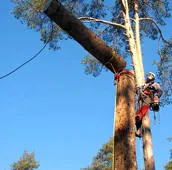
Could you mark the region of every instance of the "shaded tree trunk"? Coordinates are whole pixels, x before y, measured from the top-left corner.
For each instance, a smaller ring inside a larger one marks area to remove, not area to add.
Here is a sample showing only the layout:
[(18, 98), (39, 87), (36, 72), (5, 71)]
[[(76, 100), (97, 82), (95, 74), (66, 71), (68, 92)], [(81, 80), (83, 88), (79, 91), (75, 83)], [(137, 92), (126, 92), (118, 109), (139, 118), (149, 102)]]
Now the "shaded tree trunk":
[(134, 75), (133, 71), (129, 70), (124, 70), (120, 73), (120, 77), (117, 83), (117, 92), (116, 111), (114, 131), (114, 170), (136, 170), (137, 167), (136, 162), (136, 158), (135, 137), (135, 123), (134, 119), (135, 115), (135, 86)]
[[(124, 68), (125, 68), (126, 64), (125, 60), (119, 55), (111, 48), (104, 43), (100, 38), (89, 29), (71, 13), (57, 0), (52, 0), (52, 1), (49, 6), (44, 12), (47, 16), (72, 37), (90, 53), (104, 65), (114, 73), (113, 68), (114, 68), (116, 72), (118, 72)], [(113, 65), (112, 69), (111, 63)]]

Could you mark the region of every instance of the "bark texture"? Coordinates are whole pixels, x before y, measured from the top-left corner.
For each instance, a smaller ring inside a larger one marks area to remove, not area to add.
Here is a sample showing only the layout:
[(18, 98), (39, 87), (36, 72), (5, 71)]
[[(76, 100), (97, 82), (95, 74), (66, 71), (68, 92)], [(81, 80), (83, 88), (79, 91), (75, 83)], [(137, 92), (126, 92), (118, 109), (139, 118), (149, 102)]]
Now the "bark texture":
[(150, 117), (148, 113), (143, 117), (142, 124), (142, 134), (143, 146), (144, 158), (145, 170), (155, 170), (155, 163), (153, 149), (152, 143), (152, 139), (150, 125)]
[(80, 21), (72, 14), (57, 0), (52, 0), (51, 4), (49, 6), (44, 12), (47, 16), (72, 37), (81, 45), (91, 54), (97, 59), (110, 70), (113, 72), (112, 64), (116, 72), (120, 71), (126, 67), (126, 63), (124, 59), (119, 55), (113, 51), (113, 49), (108, 46), (95, 34), (90, 30)]
[(133, 71), (129, 70), (124, 70), (119, 74), (121, 74), (119, 79), (117, 83), (117, 94), (115, 123), (114, 130), (114, 170), (137, 170), (136, 159), (135, 136), (135, 119), (134, 121), (135, 115), (135, 88), (134, 75)]

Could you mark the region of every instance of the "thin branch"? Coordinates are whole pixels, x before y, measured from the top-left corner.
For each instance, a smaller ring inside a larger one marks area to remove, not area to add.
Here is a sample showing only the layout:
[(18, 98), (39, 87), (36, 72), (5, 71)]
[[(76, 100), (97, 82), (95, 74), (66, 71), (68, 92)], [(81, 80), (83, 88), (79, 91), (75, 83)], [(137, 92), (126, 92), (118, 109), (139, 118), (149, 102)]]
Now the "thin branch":
[(154, 23), (158, 30), (163, 41), (164, 42), (170, 45), (171, 45), (171, 43), (164, 39), (162, 32), (158, 24), (151, 18), (140, 18), (140, 20), (148, 20)]
[(162, 62), (164, 58), (162, 55), (160, 47), (160, 38), (159, 36), (158, 43), (158, 50), (161, 60)]
[(117, 23), (115, 23), (108, 21), (98, 19), (90, 17), (80, 17), (77, 19), (82, 20), (86, 20), (94, 22), (98, 22), (106, 24), (113, 26), (119, 27), (125, 29), (126, 29), (125, 26)]

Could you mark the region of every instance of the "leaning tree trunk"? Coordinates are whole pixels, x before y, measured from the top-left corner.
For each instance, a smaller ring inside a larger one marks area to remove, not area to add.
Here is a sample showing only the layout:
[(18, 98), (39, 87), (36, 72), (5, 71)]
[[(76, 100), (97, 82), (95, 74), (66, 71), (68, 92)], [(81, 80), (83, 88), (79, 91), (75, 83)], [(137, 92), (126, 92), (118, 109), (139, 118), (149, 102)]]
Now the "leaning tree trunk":
[(117, 92), (116, 97), (117, 97), (115, 113), (115, 118), (114, 123), (115, 121), (114, 132), (114, 170), (136, 170), (137, 167), (136, 162), (136, 158), (135, 137), (135, 128), (134, 130), (135, 123), (134, 119), (133, 119), (135, 115), (135, 86), (134, 75), (133, 71), (129, 70), (124, 70), (120, 73), (120, 77), (117, 83)]
[(113, 67), (115, 70), (115, 72), (118, 72), (125, 68), (126, 64), (125, 60), (120, 56), (111, 48), (104, 43), (99, 37), (90, 30), (80, 21), (71, 13), (57, 0), (52, 0), (52, 1), (48, 7), (44, 12), (46, 15), (60, 27), (65, 31), (81, 45), (90, 53), (104, 65), (113, 72), (114, 72)]

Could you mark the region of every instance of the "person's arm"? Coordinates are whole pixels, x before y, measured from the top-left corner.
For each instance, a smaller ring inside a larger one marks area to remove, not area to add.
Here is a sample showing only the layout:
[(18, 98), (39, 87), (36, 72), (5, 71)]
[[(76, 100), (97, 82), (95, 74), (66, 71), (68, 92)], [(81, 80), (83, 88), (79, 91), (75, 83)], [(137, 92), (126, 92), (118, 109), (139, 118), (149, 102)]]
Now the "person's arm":
[(161, 88), (159, 84), (158, 83), (154, 83), (153, 85), (156, 91), (156, 95), (159, 99), (162, 95), (162, 93), (163, 93)]

